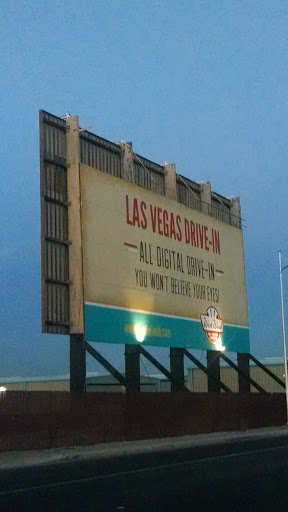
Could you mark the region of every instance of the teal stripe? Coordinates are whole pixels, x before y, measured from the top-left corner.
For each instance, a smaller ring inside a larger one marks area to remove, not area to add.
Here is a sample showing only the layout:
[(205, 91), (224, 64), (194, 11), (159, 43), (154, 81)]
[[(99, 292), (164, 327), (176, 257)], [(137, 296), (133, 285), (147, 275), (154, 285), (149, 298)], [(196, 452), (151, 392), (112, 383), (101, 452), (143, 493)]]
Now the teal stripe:
[[(214, 346), (208, 341), (202, 327), (201, 323), (193, 320), (189, 320), (176, 317), (169, 317), (147, 313), (143, 313), (110, 307), (101, 306), (94, 304), (85, 304), (85, 331), (87, 341), (94, 342), (129, 344), (138, 344), (134, 334), (130, 332), (125, 332), (125, 326), (144, 325), (150, 328), (158, 328), (170, 331), (170, 337), (161, 337), (147, 334), (142, 345), (147, 345), (165, 347), (182, 347), (207, 350), (215, 350)], [(244, 327), (237, 327), (225, 325), (222, 336), (222, 343), (228, 352), (237, 352), (248, 353), (250, 350), (249, 335), (249, 329)]]

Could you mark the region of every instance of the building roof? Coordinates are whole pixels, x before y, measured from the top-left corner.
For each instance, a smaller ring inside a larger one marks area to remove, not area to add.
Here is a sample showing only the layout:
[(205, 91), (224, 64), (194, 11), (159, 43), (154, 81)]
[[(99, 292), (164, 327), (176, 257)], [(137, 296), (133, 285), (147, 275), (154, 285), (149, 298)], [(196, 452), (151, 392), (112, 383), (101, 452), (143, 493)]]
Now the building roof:
[[(15, 383), (36, 382), (41, 382), (62, 381), (66, 381), (70, 379), (70, 374), (66, 374), (66, 375), (47, 376), (31, 377), (6, 377), (0, 378), (0, 383), (2, 384)], [(87, 378), (99, 376), (99, 372), (88, 372), (87, 374)]]

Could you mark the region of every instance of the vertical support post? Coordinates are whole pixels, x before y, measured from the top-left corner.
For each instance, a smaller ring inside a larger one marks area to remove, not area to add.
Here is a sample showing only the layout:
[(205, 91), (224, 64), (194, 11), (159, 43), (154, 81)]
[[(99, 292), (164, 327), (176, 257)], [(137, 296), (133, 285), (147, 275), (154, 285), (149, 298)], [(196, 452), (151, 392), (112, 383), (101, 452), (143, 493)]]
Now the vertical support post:
[[(170, 347), (170, 363), (171, 385), (171, 392), (182, 391), (184, 390), (184, 349), (182, 348)], [(165, 196), (170, 199), (177, 200), (177, 187), (176, 172), (176, 168), (175, 164), (171, 164), (166, 162), (164, 164), (165, 188)]]
[(175, 164), (170, 164), (166, 162), (164, 164), (165, 190), (165, 195), (167, 198), (177, 200), (177, 192), (176, 173), (176, 169)]
[(85, 340), (83, 334), (71, 334), (70, 337), (70, 392), (81, 393), (85, 391), (86, 373), (86, 353)]
[(171, 392), (178, 391), (183, 391), (185, 383), (184, 380), (184, 349), (180, 348), (170, 347), (170, 362), (171, 384)]
[[(239, 370), (249, 377), (251, 377), (250, 376), (249, 353), (237, 353), (237, 362)], [(246, 379), (239, 372), (238, 375), (238, 386), (239, 392), (246, 392), (244, 393), (250, 392), (250, 381)]]
[[(171, 392), (180, 391), (184, 391), (184, 349), (180, 348), (172, 347), (170, 349), (170, 363), (171, 385)], [(176, 168), (175, 164), (165, 162), (164, 165), (165, 187), (165, 196), (170, 199), (177, 200), (177, 187), (176, 172)]]
[[(140, 392), (140, 355), (139, 346), (126, 344), (125, 347), (125, 370), (126, 388), (126, 392), (133, 391)], [(133, 168), (134, 164), (133, 159), (133, 150), (132, 143), (128, 143), (122, 140), (121, 140), (120, 144), (122, 149), (122, 176), (124, 180), (131, 182), (133, 181)]]
[(125, 367), (126, 389), (127, 392), (131, 391), (135, 391), (140, 392), (140, 347), (137, 345), (131, 345), (125, 344)]
[(241, 211), (240, 200), (237, 196), (237, 198), (233, 197), (230, 197), (230, 204), (231, 220), (231, 224), (236, 227), (241, 228)]
[(68, 231), (70, 244), (69, 249), (69, 280), (71, 281), (70, 290), (70, 316), (71, 322), (70, 333), (77, 334), (84, 333), (83, 296), (83, 280), (82, 257), (82, 240), (81, 217), (81, 202), (80, 179), (80, 158), (79, 135), (79, 124), (77, 116), (72, 116), (67, 119), (67, 133), (66, 137), (67, 143), (67, 191), (69, 208), (68, 213)]
[(68, 215), (69, 256), (70, 304), (70, 390), (81, 392), (85, 390), (86, 366), (86, 356), (84, 335), (83, 288), (83, 272), (81, 214), (80, 166), (79, 120), (77, 116), (72, 116), (67, 119), (66, 124), (67, 160), (67, 191), (69, 208)]
[(210, 375), (219, 380), (218, 381), (218, 382), (214, 380), (208, 375), (208, 392), (213, 392), (220, 393), (221, 389), (220, 384), (220, 356), (221, 352), (209, 350), (208, 352), (207, 350), (207, 371), (208, 369)]
[(200, 189), (201, 207), (201, 211), (206, 214), (210, 215), (211, 213), (211, 183), (209, 182), (205, 182), (201, 181), (200, 184)]
[(121, 141), (120, 144), (121, 144), (122, 152), (122, 176), (126, 181), (130, 181), (131, 183), (133, 176), (133, 152), (132, 143), (126, 143), (125, 141)]

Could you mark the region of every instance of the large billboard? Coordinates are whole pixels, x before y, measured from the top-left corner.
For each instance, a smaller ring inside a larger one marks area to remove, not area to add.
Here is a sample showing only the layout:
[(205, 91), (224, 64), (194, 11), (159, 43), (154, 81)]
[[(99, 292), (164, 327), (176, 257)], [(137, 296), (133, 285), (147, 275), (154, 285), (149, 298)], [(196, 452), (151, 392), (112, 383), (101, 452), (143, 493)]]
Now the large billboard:
[(249, 352), (249, 333), (243, 245), (239, 200), (225, 198), (211, 191), (210, 184), (197, 183), (177, 174), (173, 164), (159, 165), (133, 152), (132, 145), (122, 141), (116, 144), (80, 128), (78, 117), (68, 115), (61, 119), (40, 110), (41, 245), (42, 273), (42, 332), (61, 334), (79, 334), (87, 340), (109, 343), (136, 344), (214, 350)]
[(225, 347), (228, 351), (249, 352), (249, 335), (242, 230), (182, 204), (176, 201), (85, 165), (80, 165), (80, 172), (82, 240), (83, 260), (83, 281), (85, 332), (87, 341), (94, 341), (118, 343), (141, 343), (148, 345), (214, 350)]

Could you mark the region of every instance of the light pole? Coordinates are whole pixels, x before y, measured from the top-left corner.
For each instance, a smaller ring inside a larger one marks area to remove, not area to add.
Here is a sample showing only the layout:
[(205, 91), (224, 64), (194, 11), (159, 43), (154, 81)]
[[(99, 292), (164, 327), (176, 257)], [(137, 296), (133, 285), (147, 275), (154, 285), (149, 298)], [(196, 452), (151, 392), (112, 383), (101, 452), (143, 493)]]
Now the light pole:
[(288, 265), (282, 267), (281, 256), (281, 251), (279, 251), (279, 271), (280, 281), (281, 301), (282, 323), (283, 346), (284, 358), (285, 376), (285, 380), (286, 402), (286, 417), (287, 427), (288, 425), (288, 383), (287, 362), (287, 355), (286, 340), (285, 319), (284, 306), (283, 293), (282, 274), (284, 270), (288, 268)]

